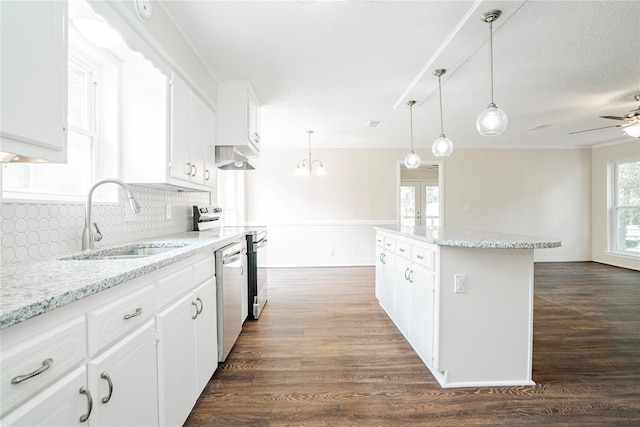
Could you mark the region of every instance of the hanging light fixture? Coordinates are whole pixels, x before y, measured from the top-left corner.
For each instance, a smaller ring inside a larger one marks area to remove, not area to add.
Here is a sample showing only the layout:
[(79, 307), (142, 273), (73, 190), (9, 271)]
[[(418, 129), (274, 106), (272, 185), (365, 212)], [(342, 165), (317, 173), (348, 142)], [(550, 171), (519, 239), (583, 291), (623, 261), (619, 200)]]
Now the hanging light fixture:
[(491, 78), (491, 101), (486, 110), (479, 115), (476, 122), (476, 126), (479, 133), (484, 136), (496, 136), (501, 134), (506, 128), (508, 120), (506, 114), (495, 105), (493, 97), (494, 96), (493, 79), (493, 38), (492, 23), (500, 17), (502, 12), (499, 10), (491, 10), (491, 11), (484, 13), (481, 18), (485, 22), (489, 23), (490, 35)]
[(437, 69), (433, 71), (434, 75), (438, 77), (439, 92), (440, 110), (441, 133), (439, 137), (433, 142), (432, 149), (433, 154), (437, 157), (447, 157), (451, 155), (453, 150), (453, 144), (451, 140), (445, 136), (443, 129), (443, 112), (442, 105), (441, 82), (441, 76), (446, 73), (446, 69)]
[(308, 152), (309, 154), (307, 159), (303, 159), (298, 162), (296, 167), (293, 172), (294, 176), (307, 177), (311, 176), (313, 169), (313, 164), (318, 164), (315, 170), (315, 176), (326, 176), (326, 172), (324, 168), (323, 163), (319, 160), (312, 160), (311, 155), (311, 149), (310, 142), (311, 134), (315, 131), (311, 130), (307, 130), (306, 132), (308, 135)]
[(410, 108), (410, 122), (411, 144), (411, 152), (406, 156), (404, 160), (404, 164), (407, 168), (412, 169), (418, 168), (420, 164), (420, 159), (419, 155), (414, 152), (413, 141), (413, 135), (412, 114), (412, 110), (413, 106), (416, 102), (415, 100), (411, 100), (406, 103)]

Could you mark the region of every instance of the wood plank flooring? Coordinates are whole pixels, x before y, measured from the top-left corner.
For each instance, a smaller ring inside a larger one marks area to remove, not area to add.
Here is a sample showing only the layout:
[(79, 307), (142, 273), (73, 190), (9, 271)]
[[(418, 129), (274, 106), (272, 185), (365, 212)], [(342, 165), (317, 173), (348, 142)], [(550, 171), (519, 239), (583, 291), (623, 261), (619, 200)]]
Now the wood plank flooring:
[(211, 426), (472, 426), (491, 425), (640, 426), (640, 272), (593, 263), (538, 263), (535, 267), (534, 334), (533, 377), (537, 386), (442, 389), (379, 306), (374, 296), (374, 267), (279, 269), (270, 270), (269, 301), (258, 322), (248, 321), (227, 360), (213, 376), (185, 424), (190, 427)]

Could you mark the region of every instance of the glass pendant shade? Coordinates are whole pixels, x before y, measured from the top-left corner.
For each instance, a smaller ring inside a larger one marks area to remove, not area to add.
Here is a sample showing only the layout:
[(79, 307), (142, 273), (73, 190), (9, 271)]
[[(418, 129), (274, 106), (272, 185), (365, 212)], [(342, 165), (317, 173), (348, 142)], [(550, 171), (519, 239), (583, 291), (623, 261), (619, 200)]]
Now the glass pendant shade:
[(326, 172), (324, 167), (325, 166), (321, 165), (316, 169), (316, 176), (326, 176)]
[(417, 154), (413, 151), (412, 151), (405, 157), (404, 161), (404, 165), (409, 169), (414, 169), (419, 167), (421, 161), (419, 155)]
[(446, 157), (451, 155), (453, 150), (453, 145), (452, 141), (443, 134), (442, 134), (433, 142), (432, 149), (433, 154), (437, 157)]
[(632, 137), (639, 138), (640, 138), (640, 121), (636, 121), (633, 125), (623, 128), (623, 132)]
[(492, 103), (477, 117), (476, 126), (479, 133), (484, 136), (496, 136), (502, 134), (507, 127), (508, 121), (506, 114), (495, 105)]

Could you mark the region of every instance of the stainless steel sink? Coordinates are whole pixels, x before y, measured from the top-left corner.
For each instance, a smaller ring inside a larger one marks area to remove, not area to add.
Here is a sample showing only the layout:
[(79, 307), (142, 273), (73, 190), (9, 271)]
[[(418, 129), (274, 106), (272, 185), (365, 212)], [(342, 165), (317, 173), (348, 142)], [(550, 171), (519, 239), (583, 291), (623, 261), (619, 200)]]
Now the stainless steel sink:
[(62, 258), (59, 260), (119, 260), (141, 258), (161, 254), (181, 248), (187, 245), (180, 245), (178, 246), (165, 246), (161, 247), (153, 246), (133, 247), (135, 248), (127, 247), (103, 251), (99, 251), (88, 253), (83, 253), (69, 257)]

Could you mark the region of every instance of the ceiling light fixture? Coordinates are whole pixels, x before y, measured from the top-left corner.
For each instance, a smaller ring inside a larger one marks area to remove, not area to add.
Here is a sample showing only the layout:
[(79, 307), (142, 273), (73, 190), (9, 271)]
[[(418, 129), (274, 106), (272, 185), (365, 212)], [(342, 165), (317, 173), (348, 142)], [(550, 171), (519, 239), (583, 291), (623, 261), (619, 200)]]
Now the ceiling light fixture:
[(640, 138), (640, 121), (635, 121), (634, 123), (629, 126), (627, 126), (623, 128), (623, 132), (629, 136), (636, 138)]
[(413, 135), (412, 114), (412, 110), (413, 106), (416, 102), (415, 100), (411, 100), (406, 103), (410, 108), (410, 122), (411, 144), (411, 152), (405, 157), (404, 161), (404, 165), (409, 169), (414, 169), (419, 167), (420, 163), (420, 157), (414, 152), (413, 141)]
[(493, 59), (493, 36), (492, 23), (500, 17), (502, 12), (499, 10), (492, 10), (483, 14), (481, 18), (484, 22), (489, 23), (490, 35), (490, 49), (491, 71), (491, 101), (487, 108), (477, 117), (476, 126), (479, 133), (484, 136), (497, 136), (504, 132), (508, 122), (506, 114), (496, 106), (494, 102)]
[(319, 160), (312, 160), (311, 155), (311, 149), (310, 142), (311, 134), (315, 131), (311, 130), (307, 130), (306, 132), (308, 135), (308, 159), (303, 159), (298, 162), (296, 167), (293, 172), (294, 176), (308, 177), (312, 174), (313, 170), (313, 165), (317, 163), (319, 165), (315, 170), (315, 176), (326, 176), (326, 172), (324, 168), (323, 163)]
[(437, 157), (447, 157), (451, 155), (453, 150), (453, 144), (451, 140), (445, 136), (443, 128), (443, 110), (442, 105), (441, 82), (441, 76), (446, 73), (446, 69), (437, 69), (433, 71), (434, 75), (438, 77), (439, 93), (440, 111), (441, 133), (439, 137), (433, 142), (432, 149), (433, 154)]

